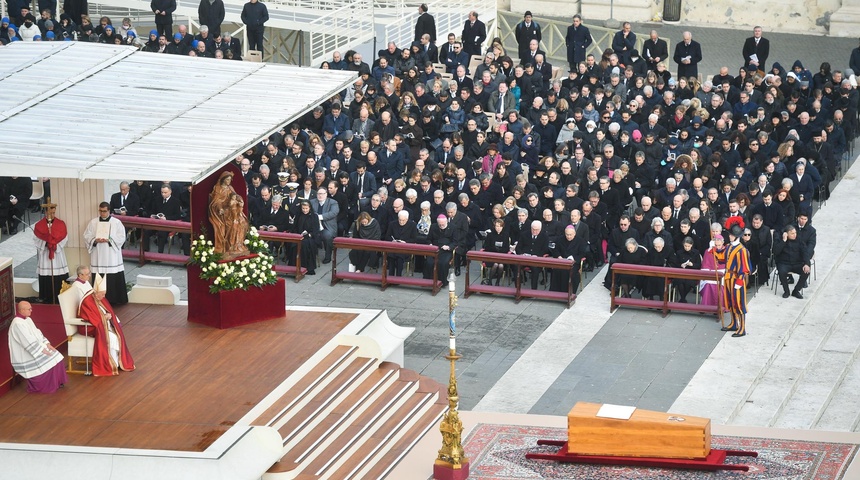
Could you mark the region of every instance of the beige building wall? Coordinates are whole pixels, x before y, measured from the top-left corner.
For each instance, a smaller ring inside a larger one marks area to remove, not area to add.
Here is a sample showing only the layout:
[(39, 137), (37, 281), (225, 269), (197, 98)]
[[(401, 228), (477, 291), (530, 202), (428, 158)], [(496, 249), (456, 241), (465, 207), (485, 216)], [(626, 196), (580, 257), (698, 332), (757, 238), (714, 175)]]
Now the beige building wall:
[[(769, 31), (781, 31), (828, 34), (834, 36), (860, 36), (860, 0), (757, 0), (752, 2), (745, 0), (714, 0), (707, 2), (696, 0), (683, 0), (680, 22), (692, 25), (713, 26), (747, 29), (759, 24)], [(538, 16), (568, 17), (580, 12), (588, 23), (601, 23), (610, 17), (610, 2), (606, 0), (499, 0), (498, 9), (521, 13), (527, 10)], [(664, 0), (614, 0), (613, 17), (620, 21), (643, 22), (662, 19)]]

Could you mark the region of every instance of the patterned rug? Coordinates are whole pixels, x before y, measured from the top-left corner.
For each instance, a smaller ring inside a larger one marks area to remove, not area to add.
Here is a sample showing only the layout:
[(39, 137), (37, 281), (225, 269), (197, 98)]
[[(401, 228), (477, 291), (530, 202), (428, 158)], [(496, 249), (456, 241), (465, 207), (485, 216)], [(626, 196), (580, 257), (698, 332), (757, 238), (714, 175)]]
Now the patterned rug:
[(479, 424), (465, 440), (465, 449), (470, 462), (470, 479), (479, 480), (561, 479), (647, 479), (662, 480), (715, 479), (830, 480), (841, 479), (857, 450), (857, 445), (850, 444), (764, 439), (748, 437), (712, 437), (712, 448), (758, 451), (759, 457), (729, 457), (726, 461), (750, 465), (749, 472), (720, 471), (716, 472), (703, 472), (680, 470), (569, 464), (540, 460), (526, 460), (526, 453), (548, 453), (557, 451), (558, 447), (541, 447), (536, 444), (538, 439), (566, 440), (566, 430), (562, 428)]

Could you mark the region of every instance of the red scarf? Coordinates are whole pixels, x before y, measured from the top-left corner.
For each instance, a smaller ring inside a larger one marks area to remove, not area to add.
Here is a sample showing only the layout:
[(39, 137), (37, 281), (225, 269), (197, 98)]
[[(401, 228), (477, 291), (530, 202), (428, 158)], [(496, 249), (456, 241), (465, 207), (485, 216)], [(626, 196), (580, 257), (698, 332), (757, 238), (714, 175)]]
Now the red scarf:
[(67, 235), (67, 231), (66, 224), (61, 220), (55, 218), (49, 226), (47, 220), (43, 218), (34, 226), (34, 232), (36, 237), (46, 242), (49, 254), (48, 253), (49, 259), (53, 260), (54, 259), (57, 246)]

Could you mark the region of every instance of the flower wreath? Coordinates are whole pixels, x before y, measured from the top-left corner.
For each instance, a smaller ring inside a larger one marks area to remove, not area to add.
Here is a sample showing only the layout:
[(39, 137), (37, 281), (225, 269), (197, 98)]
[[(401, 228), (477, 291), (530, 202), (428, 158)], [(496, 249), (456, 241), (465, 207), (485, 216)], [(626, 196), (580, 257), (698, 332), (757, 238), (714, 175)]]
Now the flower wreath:
[(259, 287), (276, 283), (277, 277), (273, 269), (274, 259), (269, 253), (269, 248), (267, 242), (261, 239), (256, 229), (252, 227), (246, 235), (244, 242), (251, 254), (231, 261), (223, 261), (223, 255), (215, 253), (212, 241), (206, 239), (205, 232), (191, 242), (191, 250), (190, 263), (199, 266), (201, 270), (200, 279), (211, 280), (210, 293), (239, 289), (245, 290), (253, 286)]

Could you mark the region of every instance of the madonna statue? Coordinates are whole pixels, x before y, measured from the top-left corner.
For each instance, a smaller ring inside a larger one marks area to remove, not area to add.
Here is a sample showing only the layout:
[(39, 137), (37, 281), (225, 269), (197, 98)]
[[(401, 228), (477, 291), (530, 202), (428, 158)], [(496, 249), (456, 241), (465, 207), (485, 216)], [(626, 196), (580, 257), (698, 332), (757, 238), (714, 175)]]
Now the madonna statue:
[(220, 176), (210, 195), (209, 212), (209, 219), (213, 227), (214, 240), (213, 240), (215, 253), (222, 254), (225, 260), (231, 260), (239, 256), (248, 255), (249, 251), (244, 242), (249, 226), (248, 220), (244, 212), (244, 202), (231, 185), (234, 174), (226, 170)]

